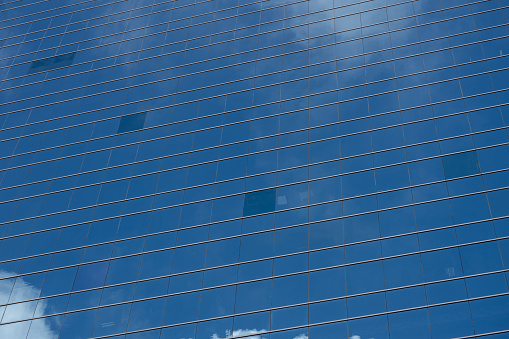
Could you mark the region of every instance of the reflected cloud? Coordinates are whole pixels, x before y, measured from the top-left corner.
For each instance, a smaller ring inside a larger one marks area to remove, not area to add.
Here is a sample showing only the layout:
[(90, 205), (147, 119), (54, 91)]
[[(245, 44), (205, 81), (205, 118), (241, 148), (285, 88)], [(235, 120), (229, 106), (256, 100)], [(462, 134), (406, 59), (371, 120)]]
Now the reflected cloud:
[[(233, 338), (242, 337), (242, 339), (266, 339), (266, 337), (258, 334), (263, 333), (268, 331), (264, 329), (259, 330), (255, 329), (241, 329), (239, 330), (235, 330), (232, 332), (228, 330), (226, 332), (226, 337), (224, 338), (219, 337), (217, 334), (213, 334), (210, 339), (228, 339)], [(293, 338), (294, 339), (308, 339), (308, 336), (305, 334), (299, 334), (299, 335)], [(356, 339), (360, 339), (360, 337), (358, 338), (353, 338)]]
[(243, 337), (243, 339), (262, 339), (266, 338), (256, 334), (262, 333), (268, 331), (264, 329), (259, 330), (255, 329), (242, 329), (238, 330), (234, 330), (233, 333), (227, 329), (226, 333), (226, 337), (224, 338), (219, 337), (217, 334), (213, 334), (210, 339), (226, 339), (238, 337), (241, 336), (250, 335), (252, 335), (247, 337)]
[[(357, 335), (353, 335), (348, 338), (350, 339), (362, 339), (361, 336)], [(368, 338), (371, 339), (375, 339), (373, 338)]]
[[(30, 327), (30, 333), (29, 338), (46, 339), (55, 339), (59, 336), (51, 328), (49, 320), (45, 319), (41, 319), (30, 322), (21, 322), (4, 325), (0, 325), (0, 338), (26, 338), (29, 325)], [(21, 303), (0, 307), (0, 316), (2, 316), (2, 323), (7, 322), (28, 319), (46, 314), (47, 303), (44, 299), (38, 302), (36, 301)], [(17, 278), (14, 287), (11, 279), (0, 280), (0, 299), (1, 303), (5, 303), (9, 300), (14, 301), (19, 301), (37, 298), (40, 294), (40, 290), (29, 284), (21, 278)], [(0, 271), (0, 278), (4, 278), (15, 275), (13, 273)]]

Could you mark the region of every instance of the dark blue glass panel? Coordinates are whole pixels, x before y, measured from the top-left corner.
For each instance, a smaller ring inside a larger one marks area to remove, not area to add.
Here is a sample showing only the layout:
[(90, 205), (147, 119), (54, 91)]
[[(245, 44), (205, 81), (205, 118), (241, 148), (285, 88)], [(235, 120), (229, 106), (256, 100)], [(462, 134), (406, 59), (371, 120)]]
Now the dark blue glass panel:
[(68, 66), (72, 64), (74, 60), (76, 53), (69, 53), (67, 54), (59, 55), (54, 57), (42, 59), (41, 60), (33, 61), (29, 69), (28, 74), (39, 72), (47, 71), (53, 69)]
[(263, 213), (271, 212), (275, 210), (276, 196), (276, 189), (267, 189), (269, 190), (264, 190), (245, 194), (244, 200), (243, 215), (246, 216)]
[(128, 132), (136, 130), (143, 128), (145, 122), (146, 114), (147, 113), (137, 113), (139, 114), (135, 114), (121, 117), (117, 132), (117, 133), (121, 133)]
[(477, 156), (475, 151), (466, 152), (447, 156), (442, 158), (446, 179), (451, 179), (464, 176), (476, 174), (480, 172)]

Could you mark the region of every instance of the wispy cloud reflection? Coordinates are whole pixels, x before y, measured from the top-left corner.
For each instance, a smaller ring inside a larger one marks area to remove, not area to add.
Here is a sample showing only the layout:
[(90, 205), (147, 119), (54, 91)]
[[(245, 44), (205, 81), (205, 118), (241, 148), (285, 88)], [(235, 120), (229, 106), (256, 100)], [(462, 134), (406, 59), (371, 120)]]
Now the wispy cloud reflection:
[(260, 330), (254, 329), (241, 329), (239, 330), (235, 330), (232, 332), (228, 330), (227, 330), (224, 338), (219, 337), (218, 335), (214, 333), (211, 337), (211, 339), (226, 339), (233, 338), (241, 336), (249, 335), (251, 336), (243, 337), (243, 339), (265, 339), (266, 337), (257, 334), (266, 332), (265, 328)]
[[(350, 339), (362, 339), (361, 336), (357, 335), (353, 335), (348, 338)], [(368, 338), (371, 339), (375, 339), (373, 338)]]
[[(30, 333), (27, 338), (48, 339), (55, 339), (59, 336), (51, 328), (49, 321), (45, 319), (39, 319), (31, 322), (27, 321), (8, 324), (4, 325), (0, 324), (0, 338), (26, 338), (28, 330), (30, 329)], [(48, 304), (43, 300), (38, 302), (36, 301), (21, 303), (0, 307), (0, 316), (2, 316), (2, 323), (27, 319), (44, 315)], [(0, 300), (4, 303), (10, 300), (22, 301), (39, 297), (40, 290), (29, 284), (22, 279), (18, 277), (15, 285), (13, 289), (12, 280), (0, 280)], [(0, 270), (0, 279), (14, 275), (14, 274)]]
[[(218, 336), (218, 334), (213, 334), (210, 339), (228, 339), (233, 338), (242, 337), (242, 339), (266, 339), (269, 337), (261, 333), (264, 333), (268, 331), (264, 329), (259, 330), (255, 329), (242, 329), (238, 330), (235, 330), (231, 333), (228, 329), (226, 332), (226, 336), (223, 338)], [(305, 334), (300, 334), (292, 339), (308, 339), (308, 336)]]

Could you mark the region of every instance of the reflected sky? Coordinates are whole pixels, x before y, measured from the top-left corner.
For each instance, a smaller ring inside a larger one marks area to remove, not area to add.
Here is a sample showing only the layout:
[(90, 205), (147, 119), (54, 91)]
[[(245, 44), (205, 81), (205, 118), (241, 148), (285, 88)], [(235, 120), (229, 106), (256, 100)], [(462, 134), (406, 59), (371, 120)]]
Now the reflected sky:
[[(388, 320), (374, 315), (401, 309), (451, 301), (445, 285), (433, 282), (503, 268), (493, 226), (486, 227), (457, 225), (509, 215), (506, 196), (482, 194), (485, 171), (508, 169), (500, 144), (509, 142), (501, 112), (475, 116), (478, 107), (496, 107), (503, 102), (485, 92), (505, 89), (504, 72), (483, 64), (503, 62), (500, 38), (508, 31), (482, 31), (460, 37), (444, 36), (501, 24), (489, 9), (490, 20), (474, 14), (482, 9), (466, 2), (447, 13), (446, 1), (426, 0), (410, 2), (343, 0), (265, 1), (232, 11), (233, 22), (215, 11), (213, 25), (207, 16), (189, 18), (219, 8), (220, 1), (174, 1), (193, 6), (164, 12), (158, 28), (137, 17), (132, 5), (146, 0), (122, 1), (104, 15), (104, 23), (124, 17), (122, 24), (92, 28), (100, 21), (91, 20), (78, 35), (65, 34), (58, 49), (49, 39), (20, 45), (16, 61), (28, 64), (0, 68), (0, 96), (5, 115), (0, 117), (0, 157), (6, 168), (0, 187), (15, 202), (0, 212), (0, 229), (6, 227), (0, 250), (0, 261), (30, 256), (23, 261), (23, 277), (6, 279), (17, 272), (0, 272), (0, 306), (0, 328), (0, 338), (57, 339), (60, 317), (24, 320), (56, 313), (57, 302), (67, 313), (61, 338), (113, 335), (153, 328), (190, 327), (170, 337), (174, 339), (276, 339), (308, 339), (306, 325), (313, 339), (341, 336), (311, 334), (318, 323), (335, 321), (349, 331), (348, 339), (379, 339), (386, 334), (396, 338), (408, 323), (395, 316)], [(435, 336), (452, 337), (440, 316), (452, 308), (434, 308), (435, 319), (422, 317)], [(138, 299), (143, 290), (133, 281), (158, 277), (161, 281), (147, 299), (131, 304), (134, 289)], [(472, 307), (472, 321), (481, 322), (491, 305), (502, 305), (507, 299), (498, 298)], [(232, 318), (261, 312), (278, 315), (265, 322)], [(462, 236), (470, 241), (492, 240), (487, 244), (436, 251), (440, 247), (461, 245)], [(508, 292), (505, 275), (501, 290), (480, 289), (479, 296)], [(11, 57), (12, 43), (5, 41), (0, 59)], [(35, 273), (52, 254), (50, 273)], [(407, 290), (385, 294), (380, 290), (407, 286)], [(132, 10), (132, 17), (112, 15), (121, 9)], [(258, 8), (265, 10), (246, 17), (239, 12)], [(20, 26), (7, 34), (30, 35)], [(240, 29), (250, 18), (254, 30)], [(486, 322), (484, 332), (501, 329)], [(221, 6), (232, 7), (235, 1), (223, 0)], [(501, 136), (481, 136), (497, 129)], [(211, 328), (204, 320), (218, 318)], [(366, 321), (349, 319), (369, 315)], [(231, 29), (232, 35), (214, 34)], [(501, 188), (498, 178), (491, 188)], [(116, 35), (101, 38), (105, 31)], [(352, 294), (374, 292), (361, 297)]]
[[(30, 332), (36, 334), (38, 339), (57, 339), (58, 333), (52, 330), (51, 326), (48, 319), (43, 319), (43, 321), (24, 322), (5, 325), (0, 325), (0, 338), (25, 338), (27, 335), (28, 328), (30, 325)], [(0, 307), (0, 314), (2, 314), (2, 323), (42, 316), (46, 314), (47, 304), (45, 300), (40, 300), (37, 304), (37, 301), (16, 304), (5, 307)], [(17, 277), (16, 286), (13, 290), (13, 279), (5, 280), (0, 280), (0, 299), (3, 303), (9, 300), (25, 300), (39, 297), (40, 293), (40, 289), (34, 287), (26, 283), (21, 277)], [(0, 271), (0, 278), (8, 277), (14, 275), (12, 272)]]
[[(268, 335), (260, 334), (266, 332), (265, 328), (260, 330), (254, 329), (239, 329), (232, 332), (228, 330), (225, 331), (225, 337), (221, 337), (217, 334), (213, 334), (210, 339), (225, 339), (241, 337), (244, 339), (268, 339)], [(308, 336), (305, 334), (299, 334), (292, 339), (308, 339)], [(360, 338), (352, 338), (355, 339), (361, 339)]]
[(239, 329), (241, 330), (236, 330), (232, 332), (228, 330), (224, 332), (226, 336), (224, 338), (219, 336), (217, 335), (219, 334), (213, 334), (210, 339), (224, 339), (233, 338), (241, 336), (250, 335), (252, 334), (252, 336), (244, 337), (247, 339), (263, 339), (266, 337), (262, 335), (257, 335), (257, 334), (266, 332), (265, 328), (260, 330), (254, 329)]

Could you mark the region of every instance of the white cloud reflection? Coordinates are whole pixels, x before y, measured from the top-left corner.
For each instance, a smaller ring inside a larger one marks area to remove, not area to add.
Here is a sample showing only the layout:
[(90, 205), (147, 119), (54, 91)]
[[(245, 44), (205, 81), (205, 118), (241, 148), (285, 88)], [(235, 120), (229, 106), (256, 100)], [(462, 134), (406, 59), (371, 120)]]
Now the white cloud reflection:
[(264, 339), (264, 337), (256, 334), (262, 333), (268, 331), (264, 329), (259, 330), (255, 329), (241, 329), (239, 330), (235, 330), (232, 332), (228, 330), (226, 331), (225, 338), (222, 338), (218, 336), (218, 335), (214, 333), (211, 337), (211, 339), (226, 339), (238, 337), (241, 336), (250, 335), (252, 335), (247, 337), (243, 337), (243, 339)]
[[(21, 338), (56, 339), (59, 335), (53, 331), (48, 319), (40, 319), (38, 320), (21, 322), (4, 325), (0, 325), (0, 338)], [(44, 315), (46, 312), (47, 304), (45, 300), (39, 301), (34, 301), (21, 303), (0, 307), (1, 323), (26, 319)], [(0, 300), (2, 304), (9, 300), (14, 301), (19, 301), (37, 298), (40, 294), (40, 290), (29, 284), (21, 278), (17, 278), (14, 288), (12, 280), (8, 279), (0, 280)], [(0, 278), (8, 277), (15, 274), (0, 271)], [(30, 328), (30, 332), (27, 338), (27, 333)]]
[[(226, 332), (226, 336), (224, 338), (220, 337), (216, 334), (211, 335), (211, 339), (227, 339), (241, 337), (242, 335), (242, 339), (266, 339), (267, 337), (262, 334), (260, 334), (268, 331), (264, 329), (259, 330), (255, 329), (241, 329), (239, 330), (235, 330), (231, 333), (228, 329)], [(294, 339), (308, 339), (308, 336), (305, 334), (299, 334), (299, 335), (293, 338)]]
[[(350, 339), (361, 339), (361, 336), (357, 335), (353, 335), (348, 338)], [(375, 339), (373, 338), (368, 338), (371, 339)]]

